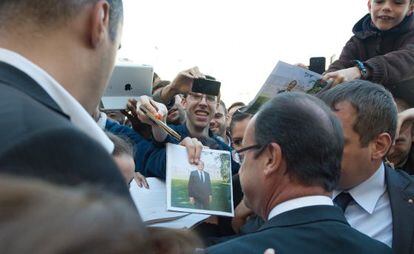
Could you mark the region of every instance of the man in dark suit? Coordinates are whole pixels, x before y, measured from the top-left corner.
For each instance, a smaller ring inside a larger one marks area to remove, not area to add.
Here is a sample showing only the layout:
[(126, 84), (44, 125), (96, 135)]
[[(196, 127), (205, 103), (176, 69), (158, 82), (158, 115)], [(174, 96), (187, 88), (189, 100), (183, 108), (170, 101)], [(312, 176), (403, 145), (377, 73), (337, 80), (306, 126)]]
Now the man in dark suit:
[(22, 0), (24, 1), (4, 0), (0, 5), (0, 165), (0, 171), (12, 174), (38, 177), (61, 184), (75, 185), (84, 183), (97, 184), (108, 190), (127, 196), (129, 192), (118, 169), (110, 155), (114, 146), (92, 119), (91, 114), (97, 106), (112, 70), (121, 35), (122, 23), (122, 0), (77, 1), (73, 0), (62, 1)]
[(211, 186), (210, 175), (204, 169), (204, 162), (200, 160), (197, 166), (197, 170), (191, 171), (188, 186), (188, 190), (189, 202), (195, 206), (195, 208), (208, 210), (212, 201), (212, 190)]
[(383, 243), (372, 239), (349, 226), (341, 210), (333, 205), (331, 194), (339, 179), (342, 153), (344, 144), (340, 123), (330, 110), (318, 99), (306, 94), (293, 92), (279, 94), (264, 105), (248, 124), (243, 141), (244, 148), (237, 151), (244, 154), (244, 159), (239, 173), (245, 204), (267, 222), (257, 231), (208, 248), (207, 253), (263, 253), (267, 248), (272, 248), (278, 253), (391, 253), (391, 249)]
[(333, 193), (334, 202), (343, 209), (345, 216), (352, 227), (375, 239), (383, 242), (392, 247), (394, 253), (401, 254), (414, 253), (414, 178), (402, 171), (393, 169), (383, 162), (384, 158), (392, 146), (395, 136), (397, 121), (397, 109), (391, 94), (381, 86), (368, 81), (357, 80), (350, 82), (344, 83), (320, 95), (321, 99), (330, 106), (340, 120), (344, 131), (345, 144), (343, 155), (341, 179), (337, 188)]

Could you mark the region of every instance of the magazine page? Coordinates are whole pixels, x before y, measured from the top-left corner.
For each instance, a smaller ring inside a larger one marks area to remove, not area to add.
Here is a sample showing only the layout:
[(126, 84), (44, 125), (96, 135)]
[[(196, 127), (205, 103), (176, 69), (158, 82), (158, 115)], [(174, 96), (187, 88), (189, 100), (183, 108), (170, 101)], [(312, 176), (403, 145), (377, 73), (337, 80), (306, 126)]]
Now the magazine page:
[(262, 105), (280, 93), (293, 91), (310, 93), (311, 94), (315, 94), (321, 90), (326, 84), (326, 82), (322, 81), (322, 76), (319, 74), (298, 66), (292, 65), (279, 61), (253, 100), (247, 107), (242, 110), (244, 112), (253, 114), (257, 112)]

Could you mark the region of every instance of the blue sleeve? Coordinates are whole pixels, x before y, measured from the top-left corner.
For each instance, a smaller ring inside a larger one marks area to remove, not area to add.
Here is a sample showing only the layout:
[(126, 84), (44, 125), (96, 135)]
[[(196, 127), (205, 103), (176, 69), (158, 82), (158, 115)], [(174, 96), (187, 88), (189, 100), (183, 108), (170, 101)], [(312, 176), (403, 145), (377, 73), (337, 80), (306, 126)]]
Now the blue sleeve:
[[(166, 148), (165, 143), (171, 143), (178, 144), (179, 142), (168, 135), (166, 141), (161, 143), (159, 142), (152, 142), (146, 147), (145, 152), (140, 153), (136, 156), (140, 157), (137, 160), (141, 166), (140, 171), (144, 176), (149, 177), (156, 177), (162, 179), (166, 179)], [(185, 127), (183, 126), (169, 126), (180, 134), (183, 138), (186, 136)]]
[(143, 165), (142, 171), (144, 176), (149, 177), (155, 177), (163, 179), (167, 178), (166, 177), (166, 146), (162, 147), (156, 146), (153, 144), (151, 144), (151, 147), (147, 150), (143, 156), (142, 167)]
[(106, 130), (116, 135), (126, 136), (127, 137), (135, 144), (136, 144), (144, 140), (146, 141), (146, 139), (144, 138), (134, 130), (131, 128), (127, 126), (122, 125), (117, 122), (108, 119), (105, 126), (105, 130)]
[(135, 171), (145, 175), (144, 170), (145, 155), (153, 146), (151, 141), (147, 140), (131, 128), (127, 126), (122, 125), (114, 121), (108, 119), (106, 123), (105, 129), (110, 132), (116, 135), (125, 136), (130, 139), (133, 143), (134, 149), (134, 153)]

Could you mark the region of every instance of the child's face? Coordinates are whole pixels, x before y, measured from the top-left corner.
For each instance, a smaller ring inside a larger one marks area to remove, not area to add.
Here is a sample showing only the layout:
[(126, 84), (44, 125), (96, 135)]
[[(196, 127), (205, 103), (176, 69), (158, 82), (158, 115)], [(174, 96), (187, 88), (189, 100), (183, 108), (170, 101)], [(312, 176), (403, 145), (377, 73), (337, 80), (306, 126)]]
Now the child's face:
[(413, 11), (414, 4), (410, 4), (410, 0), (368, 0), (368, 6), (371, 16), (371, 18), (375, 26), (380, 30), (385, 31), (390, 29), (396, 26), (407, 16), (411, 15)]

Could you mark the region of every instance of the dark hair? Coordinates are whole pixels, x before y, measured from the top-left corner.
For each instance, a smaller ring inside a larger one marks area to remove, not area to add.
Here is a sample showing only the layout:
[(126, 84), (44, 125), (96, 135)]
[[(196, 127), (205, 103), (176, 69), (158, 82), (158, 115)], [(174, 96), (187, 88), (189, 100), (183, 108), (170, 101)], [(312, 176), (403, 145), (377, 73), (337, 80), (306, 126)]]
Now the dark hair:
[(30, 178), (19, 178), (1, 174), (0, 179), (0, 240), (0, 253), (18, 254), (23, 253), (41, 254), (46, 253), (75, 253), (79, 254), (88, 253), (146, 253), (185, 254), (194, 253), (195, 247), (202, 247), (198, 238), (189, 231), (155, 228), (145, 228), (134, 205), (121, 197), (113, 195), (105, 190), (96, 186), (65, 187)]
[(257, 114), (255, 125), (255, 139), (257, 144), (264, 145), (274, 142), (278, 144), (282, 150), (282, 155), (287, 165), (288, 174), (302, 184), (308, 186), (321, 186), (327, 191), (332, 191), (336, 186), (340, 176), (340, 169), (343, 150), (343, 138), (342, 129), (339, 121), (327, 106), (320, 100), (312, 96), (303, 93), (292, 92), (279, 94), (274, 98), (265, 104)]
[[(57, 26), (68, 21), (78, 14), (83, 7), (88, 4), (94, 4), (100, 0), (18, 0), (0, 0), (0, 26), (8, 21), (12, 21), (11, 25), (17, 25), (12, 22), (14, 21), (18, 21), (20, 25), (23, 22), (28, 22), (43, 26)], [(122, 0), (106, 0), (110, 5), (110, 15), (109, 19), (110, 29), (110, 35), (113, 40), (116, 38), (116, 33), (119, 22), (123, 17), (123, 7)]]
[(118, 156), (124, 154), (129, 155), (133, 157), (134, 153), (133, 146), (131, 142), (127, 137), (121, 136), (116, 135), (112, 133), (106, 131), (106, 133), (107, 135), (114, 144), (114, 149), (113, 154), (114, 156)]
[(237, 107), (244, 107), (245, 105), (245, 103), (241, 102), (236, 102), (231, 105), (230, 106), (227, 110), (230, 111), (232, 108)]
[(381, 133), (387, 133), (394, 139), (396, 130), (397, 120), (397, 109), (391, 93), (382, 86), (369, 81), (359, 80), (349, 81), (324, 92), (317, 96), (335, 111), (335, 108), (338, 103), (346, 101), (352, 105), (356, 111), (356, 118), (352, 129), (359, 134), (361, 146), (365, 147)]
[(230, 124), (229, 129), (230, 133), (232, 132), (235, 125), (237, 123), (249, 118), (249, 120), (252, 116), (251, 114), (245, 113), (238, 111), (236, 111), (233, 115)]
[(89, 186), (76, 187), (65, 187), (29, 178), (21, 178), (1, 175), (0, 182), (0, 224), (0, 252), (13, 254), (24, 253), (139, 253), (147, 253), (151, 251), (151, 247), (147, 242), (147, 235), (145, 226), (140, 222), (136, 207), (125, 199), (110, 193), (101, 188)]

